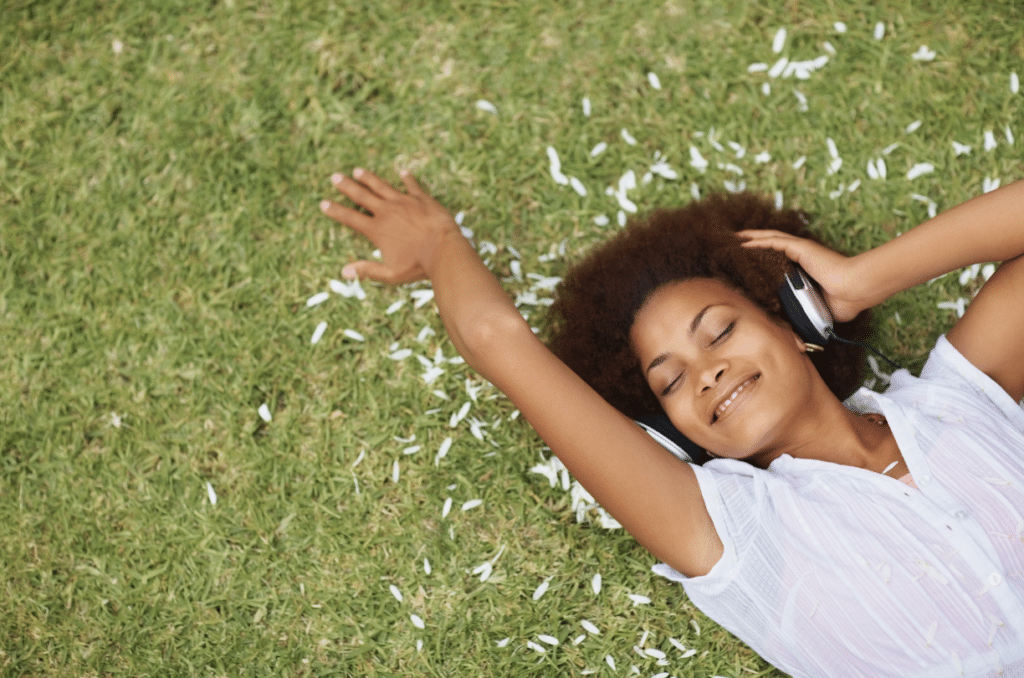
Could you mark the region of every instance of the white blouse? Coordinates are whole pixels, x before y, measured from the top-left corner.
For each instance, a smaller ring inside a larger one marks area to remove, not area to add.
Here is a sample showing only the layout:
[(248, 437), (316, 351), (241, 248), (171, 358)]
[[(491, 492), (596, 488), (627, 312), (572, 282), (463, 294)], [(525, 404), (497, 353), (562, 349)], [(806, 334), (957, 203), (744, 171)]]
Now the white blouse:
[(853, 410), (881, 412), (886, 418), (919, 490), (865, 469), (782, 455), (764, 471), (737, 460), (713, 460), (695, 469), (707, 508), (724, 546), (724, 555), (706, 576), (687, 578), (662, 563), (654, 571), (682, 583), (692, 602), (778, 668), (797, 677), (926, 678), (1000, 676), (1024, 678), (1024, 411), (1008, 394), (961, 355), (943, 336), (939, 339), (919, 377), (900, 369), (883, 396), (862, 388), (845, 403)]

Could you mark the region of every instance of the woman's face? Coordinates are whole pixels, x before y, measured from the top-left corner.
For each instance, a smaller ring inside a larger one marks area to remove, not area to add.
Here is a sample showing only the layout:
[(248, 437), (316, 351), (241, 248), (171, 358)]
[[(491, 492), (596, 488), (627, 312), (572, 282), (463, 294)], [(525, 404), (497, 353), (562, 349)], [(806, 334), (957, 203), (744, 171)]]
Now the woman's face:
[(776, 449), (799, 419), (801, 401), (811, 396), (813, 376), (818, 375), (804, 353), (805, 345), (790, 328), (771, 319), (763, 310), (740, 293), (717, 279), (698, 278), (667, 284), (656, 291), (639, 311), (631, 329), (631, 340), (647, 382), (674, 425), (689, 438), (720, 457), (745, 458)]

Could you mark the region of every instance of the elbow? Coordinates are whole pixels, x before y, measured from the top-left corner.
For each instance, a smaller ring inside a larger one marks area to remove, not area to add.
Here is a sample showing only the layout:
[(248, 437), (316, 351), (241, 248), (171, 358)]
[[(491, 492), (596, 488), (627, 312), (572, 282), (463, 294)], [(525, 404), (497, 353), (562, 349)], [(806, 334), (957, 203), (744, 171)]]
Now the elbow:
[(483, 374), (487, 372), (489, 363), (509, 355), (511, 346), (518, 342), (522, 342), (528, 336), (528, 340), (537, 340), (529, 326), (518, 312), (510, 312), (505, 309), (482, 311), (460, 331), (460, 352), (472, 367)]

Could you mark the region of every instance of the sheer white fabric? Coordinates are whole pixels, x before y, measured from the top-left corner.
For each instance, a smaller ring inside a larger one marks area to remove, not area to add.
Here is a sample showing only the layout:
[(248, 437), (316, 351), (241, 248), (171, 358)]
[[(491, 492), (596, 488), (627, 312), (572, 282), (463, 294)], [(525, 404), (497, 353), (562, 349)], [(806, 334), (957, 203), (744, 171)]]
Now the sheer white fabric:
[(897, 372), (884, 396), (862, 389), (845, 403), (853, 410), (881, 412), (887, 419), (919, 490), (882, 475), (856, 468), (783, 455), (765, 471), (736, 460), (715, 460), (695, 469), (703, 495), (726, 552), (707, 576), (688, 578), (661, 564), (654, 571), (682, 583), (692, 602), (774, 665), (796, 677), (939, 677), (1024, 676), (1024, 411), (1000, 387), (971, 364), (942, 336), (918, 379), (905, 370)]

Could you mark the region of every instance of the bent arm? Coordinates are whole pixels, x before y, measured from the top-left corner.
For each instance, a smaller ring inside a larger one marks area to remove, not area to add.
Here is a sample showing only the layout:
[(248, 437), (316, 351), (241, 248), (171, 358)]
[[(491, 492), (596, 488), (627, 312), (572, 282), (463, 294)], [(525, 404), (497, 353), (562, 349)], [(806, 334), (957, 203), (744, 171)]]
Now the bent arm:
[(887, 243), (854, 258), (857, 275), (871, 296), (871, 305), (882, 301), (895, 293), (962, 267), (982, 262), (1003, 262), (995, 274), (982, 288), (964, 315), (947, 334), (947, 338), (958, 351), (1017, 400), (1024, 396), (1024, 181), (1018, 181), (955, 207)]
[(1024, 253), (1024, 181), (1018, 181), (994, 191), (974, 198), (947, 211), (884, 244), (854, 258), (858, 275), (870, 296), (870, 306), (876, 305), (894, 294), (959, 268), (981, 262), (1001, 262), (1013, 259)]
[(340, 191), (373, 214), (368, 215), (328, 201), (322, 207), (327, 215), (369, 237), (381, 250), (384, 262), (357, 262), (346, 267), (346, 274), (358, 273), (384, 282), (403, 282), (427, 277), (431, 280), (439, 312), (454, 345), (470, 366), (506, 394), (578, 481), (647, 549), (678, 571), (693, 576), (707, 573), (724, 551), (704, 503), (693, 468), (674, 459), (635, 424), (608, 404), (537, 339), (506, 293), (443, 208), (425, 194), (410, 177), (404, 177), (409, 193), (400, 193), (372, 174), (356, 173), (357, 182), (338, 177), (335, 182)]

